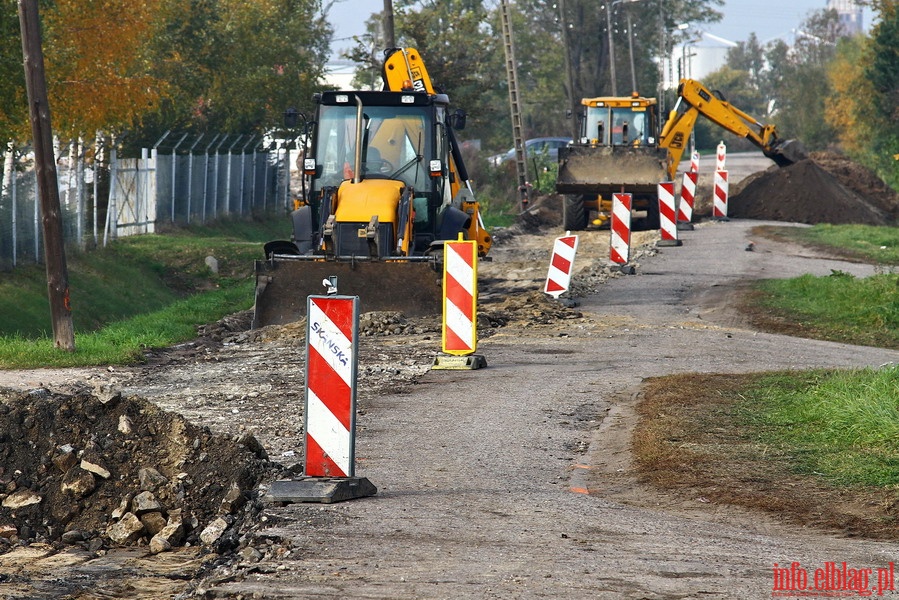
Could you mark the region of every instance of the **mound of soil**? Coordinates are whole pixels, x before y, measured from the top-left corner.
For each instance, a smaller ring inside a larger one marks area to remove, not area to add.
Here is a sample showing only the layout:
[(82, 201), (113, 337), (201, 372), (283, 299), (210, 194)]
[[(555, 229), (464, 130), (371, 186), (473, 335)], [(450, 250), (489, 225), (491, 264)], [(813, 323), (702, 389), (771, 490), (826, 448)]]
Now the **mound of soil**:
[(259, 481), (277, 471), (253, 436), (232, 437), (212, 434), (208, 427), (197, 427), (178, 415), (164, 411), (148, 401), (136, 397), (124, 398), (119, 394), (57, 394), (42, 388), (28, 392), (0, 391), (0, 551), (13, 544), (34, 542), (78, 544), (93, 551), (112, 545), (150, 544), (151, 551), (169, 550), (172, 546), (202, 543), (215, 548), (236, 544), (236, 526), (259, 505), (253, 495)]
[(783, 168), (772, 168), (745, 181), (738, 192), (728, 198), (728, 215), (733, 217), (815, 224), (820, 223), (843, 224), (890, 225), (895, 223), (899, 210), (899, 196), (872, 172), (848, 159), (832, 153), (816, 153), (810, 158)]

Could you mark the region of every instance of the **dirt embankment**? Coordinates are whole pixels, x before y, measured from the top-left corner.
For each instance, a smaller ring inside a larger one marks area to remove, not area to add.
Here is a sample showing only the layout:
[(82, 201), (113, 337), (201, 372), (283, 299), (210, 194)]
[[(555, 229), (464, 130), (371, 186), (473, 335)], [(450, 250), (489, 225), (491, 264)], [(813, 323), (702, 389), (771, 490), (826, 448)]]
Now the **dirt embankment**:
[(810, 224), (826, 223), (842, 224), (893, 225), (899, 215), (899, 195), (888, 187), (876, 174), (843, 156), (831, 153), (820, 152), (811, 154), (810, 158), (783, 168), (774, 167), (748, 178), (735, 187), (728, 200), (728, 217), (784, 221)]

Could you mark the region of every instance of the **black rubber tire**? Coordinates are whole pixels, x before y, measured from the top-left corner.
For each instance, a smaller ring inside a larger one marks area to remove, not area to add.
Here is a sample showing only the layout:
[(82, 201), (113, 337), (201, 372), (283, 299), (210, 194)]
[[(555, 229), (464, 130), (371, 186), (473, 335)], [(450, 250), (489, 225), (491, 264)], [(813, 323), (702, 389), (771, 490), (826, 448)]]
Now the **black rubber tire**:
[(563, 195), (562, 219), (563, 227), (566, 231), (580, 231), (587, 229), (588, 219), (588, 215), (582, 197), (578, 195)]

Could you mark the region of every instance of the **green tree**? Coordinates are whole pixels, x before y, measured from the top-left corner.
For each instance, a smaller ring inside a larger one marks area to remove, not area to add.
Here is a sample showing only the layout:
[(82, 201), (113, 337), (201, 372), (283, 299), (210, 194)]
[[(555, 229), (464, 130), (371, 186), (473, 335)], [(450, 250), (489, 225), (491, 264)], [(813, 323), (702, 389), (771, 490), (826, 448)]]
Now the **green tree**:
[(843, 33), (835, 10), (814, 11), (799, 27), (794, 47), (786, 53), (781, 45), (775, 46), (770, 53), (773, 75), (770, 82), (775, 110), (776, 123), (783, 137), (799, 138), (810, 149), (823, 149), (831, 144), (836, 134), (825, 118), (825, 100), (830, 93), (827, 75), (827, 69), (836, 52), (837, 43)]
[(870, 144), (870, 166), (883, 176), (894, 188), (899, 189), (899, 161), (892, 157), (899, 153), (899, 80), (899, 3), (895, 0), (881, 0), (875, 3), (875, 9), (878, 13), (879, 21), (872, 32), (868, 56), (870, 60), (865, 61), (864, 78), (869, 82), (872, 91), (871, 102), (873, 110), (867, 113), (868, 122), (872, 133)]
[(212, 131), (230, 133), (262, 132), (280, 126), (286, 108), (311, 109), (311, 95), (321, 88), (332, 30), (319, 0), (165, 0), (149, 48), (153, 75), (169, 83), (169, 92), (157, 111), (148, 117), (138, 135), (144, 144), (166, 129), (183, 129), (199, 132)]
[(27, 107), (20, 28), (16, 4), (12, 2), (4, 2), (0, 7), (0, 139), (7, 140), (22, 139), (31, 134), (26, 114)]

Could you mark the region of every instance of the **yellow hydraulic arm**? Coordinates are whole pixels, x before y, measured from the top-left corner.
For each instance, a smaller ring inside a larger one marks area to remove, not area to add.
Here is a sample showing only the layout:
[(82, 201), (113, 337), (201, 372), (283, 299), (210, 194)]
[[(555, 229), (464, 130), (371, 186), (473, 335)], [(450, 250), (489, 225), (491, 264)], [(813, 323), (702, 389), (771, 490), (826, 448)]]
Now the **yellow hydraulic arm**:
[[(413, 48), (396, 48), (388, 51), (384, 64), (382, 76), (385, 89), (389, 91), (414, 91), (435, 94), (430, 77), (418, 51)], [(453, 139), (448, 168), (450, 173), (449, 181), (452, 198), (459, 198), (460, 209), (472, 216), (471, 223), (468, 229), (468, 238), (478, 242), (478, 252), (480, 256), (486, 256), (492, 244), (492, 238), (484, 227), (479, 211), (479, 203), (474, 200), (473, 192), (458, 147)], [(458, 194), (462, 188), (469, 193)]]
[(673, 178), (690, 135), (700, 114), (734, 134), (747, 139), (762, 150), (765, 155), (773, 160), (781, 167), (792, 164), (806, 157), (805, 150), (797, 140), (782, 140), (778, 137), (775, 125), (761, 123), (743, 111), (733, 106), (728, 102), (696, 80), (682, 79), (678, 87), (678, 99), (661, 132), (659, 146), (669, 150), (668, 165), (669, 175)]

